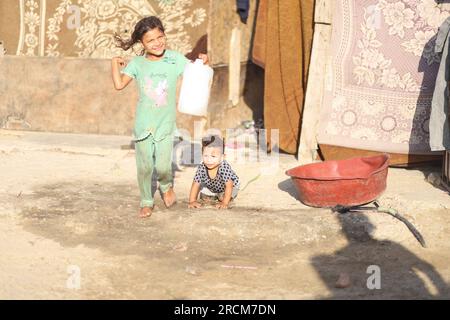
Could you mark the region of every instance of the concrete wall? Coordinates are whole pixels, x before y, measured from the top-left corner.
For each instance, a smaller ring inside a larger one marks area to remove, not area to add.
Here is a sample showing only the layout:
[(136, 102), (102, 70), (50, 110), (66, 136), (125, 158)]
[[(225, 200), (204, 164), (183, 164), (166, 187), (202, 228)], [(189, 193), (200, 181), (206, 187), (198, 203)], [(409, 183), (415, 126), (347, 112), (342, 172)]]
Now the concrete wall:
[(110, 72), (110, 62), (106, 60), (62, 58), (6, 56), (0, 59), (0, 119), (3, 128), (61, 132), (86, 133), (129, 134), (133, 117), (132, 102), (137, 99), (136, 90), (129, 88), (121, 92), (116, 92), (113, 87)]
[(241, 67), (240, 86), (240, 100), (237, 106), (233, 107), (228, 99), (228, 66), (214, 67), (215, 74), (209, 107), (209, 126), (222, 129), (234, 127), (244, 120), (258, 120), (263, 118), (263, 109), (264, 97), (263, 93), (264, 87), (264, 70), (252, 63), (242, 63)]
[[(128, 135), (132, 132), (135, 105), (138, 98), (136, 87), (132, 84), (122, 91), (114, 90), (111, 78), (110, 61), (106, 59), (91, 59), (7, 56), (0, 57), (0, 123), (2, 128), (39, 131)], [(261, 113), (262, 96), (258, 88), (262, 86), (262, 71), (253, 64), (243, 64), (241, 82), (242, 102), (234, 108), (228, 108), (228, 67), (216, 67), (209, 109), (209, 125), (221, 129), (234, 127), (242, 121)], [(187, 129), (193, 136), (194, 122), (201, 119), (179, 113), (177, 120), (179, 128)]]
[(209, 52), (213, 65), (225, 65), (229, 64), (230, 44), (231, 36), (233, 27), (241, 31), (241, 45), (240, 50), (242, 62), (247, 62), (251, 55), (251, 49), (253, 38), (257, 8), (259, 1), (257, 0), (250, 0), (250, 5), (249, 16), (246, 24), (242, 23), (239, 16), (236, 11), (236, 0), (211, 0), (210, 5), (209, 21), (208, 34), (210, 35), (209, 40)]

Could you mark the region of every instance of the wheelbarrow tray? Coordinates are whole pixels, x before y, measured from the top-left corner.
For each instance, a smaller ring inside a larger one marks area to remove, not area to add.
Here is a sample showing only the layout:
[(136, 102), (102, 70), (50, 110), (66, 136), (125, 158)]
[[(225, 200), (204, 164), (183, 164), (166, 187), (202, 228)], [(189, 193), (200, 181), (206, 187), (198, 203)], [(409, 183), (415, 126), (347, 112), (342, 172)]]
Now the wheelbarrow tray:
[(296, 188), (300, 201), (309, 206), (316, 207), (334, 207), (338, 205), (349, 207), (362, 205), (374, 201), (385, 191), (389, 161), (389, 156), (385, 154), (375, 156), (354, 158), (336, 161), (328, 161), (300, 166), (287, 170), (286, 174), (290, 176)]

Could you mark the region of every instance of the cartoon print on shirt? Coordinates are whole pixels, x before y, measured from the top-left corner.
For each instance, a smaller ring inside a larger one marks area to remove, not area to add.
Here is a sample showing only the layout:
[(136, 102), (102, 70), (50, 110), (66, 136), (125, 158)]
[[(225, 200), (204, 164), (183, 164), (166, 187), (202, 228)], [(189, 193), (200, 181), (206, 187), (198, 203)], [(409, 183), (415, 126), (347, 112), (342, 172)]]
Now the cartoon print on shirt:
[(146, 77), (145, 80), (144, 87), (144, 91), (147, 96), (155, 103), (155, 107), (163, 107), (167, 106), (168, 84), (168, 83), (167, 79), (161, 80), (157, 85), (155, 89), (153, 86), (153, 80), (150, 78)]

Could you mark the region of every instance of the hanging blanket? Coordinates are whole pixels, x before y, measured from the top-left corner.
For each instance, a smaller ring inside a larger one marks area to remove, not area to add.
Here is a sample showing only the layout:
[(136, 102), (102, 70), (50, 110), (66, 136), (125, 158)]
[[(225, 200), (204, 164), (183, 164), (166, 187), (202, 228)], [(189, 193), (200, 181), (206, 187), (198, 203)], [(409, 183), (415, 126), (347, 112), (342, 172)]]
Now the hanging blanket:
[(265, 128), (269, 130), (279, 130), (279, 149), (285, 152), (296, 154), (298, 149), (299, 135), (307, 78), (312, 43), (314, 0), (268, 0), (266, 4), (265, 26), (266, 26), (264, 43), (265, 47), (265, 81), (264, 104), (264, 120)]
[(435, 0), (343, 0), (336, 2), (333, 23), (332, 50), (332, 65), (328, 73), (318, 140), (322, 144), (377, 151), (408, 154), (426, 154), (430, 152), (429, 141), (429, 122), (431, 103), (440, 56), (434, 52), (434, 47), (437, 31), (442, 22), (450, 15), (450, 4), (437, 4)]
[[(18, 0), (12, 1), (0, 0), (0, 40), (4, 41), (5, 47), (10, 55), (92, 58), (108, 58), (125, 53), (116, 47), (113, 34), (118, 33), (128, 40), (136, 23), (145, 16), (156, 15), (160, 17), (165, 27), (168, 38), (169, 48), (185, 53), (189, 52), (200, 37), (207, 32), (209, 0), (101, 0)], [(140, 51), (137, 47), (135, 53)]]

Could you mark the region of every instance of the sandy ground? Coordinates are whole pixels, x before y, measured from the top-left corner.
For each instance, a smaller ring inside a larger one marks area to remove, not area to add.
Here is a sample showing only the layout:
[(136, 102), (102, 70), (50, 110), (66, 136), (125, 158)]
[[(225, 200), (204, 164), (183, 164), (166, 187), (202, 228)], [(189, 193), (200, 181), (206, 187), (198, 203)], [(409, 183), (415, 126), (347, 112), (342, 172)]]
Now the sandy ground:
[[(295, 190), (284, 171), (297, 165), (294, 157), (281, 155), (275, 169), (260, 175), (262, 164), (231, 162), (247, 188), (241, 192), (232, 209), (223, 212), (209, 206), (198, 210), (187, 209), (187, 198), (195, 167), (185, 167), (175, 173), (175, 187), (179, 202), (173, 209), (165, 209), (157, 193), (157, 210), (150, 219), (137, 219), (139, 198), (135, 174), (134, 151), (123, 147), (129, 144), (129, 137), (38, 133), (2, 130), (0, 136), (0, 298), (5, 299), (360, 299), (403, 298), (407, 299), (450, 298), (450, 198), (448, 193), (429, 184), (425, 177), (432, 172), (440, 173), (439, 167), (428, 167), (418, 170), (390, 169), (387, 189), (380, 199), (382, 205), (398, 209), (424, 236), (428, 247), (423, 249), (403, 223), (386, 214), (373, 212), (338, 214), (326, 209), (315, 209), (304, 206), (296, 198)], [(340, 277), (345, 288), (336, 288), (336, 282)], [(372, 277), (379, 274), (379, 283)]]

